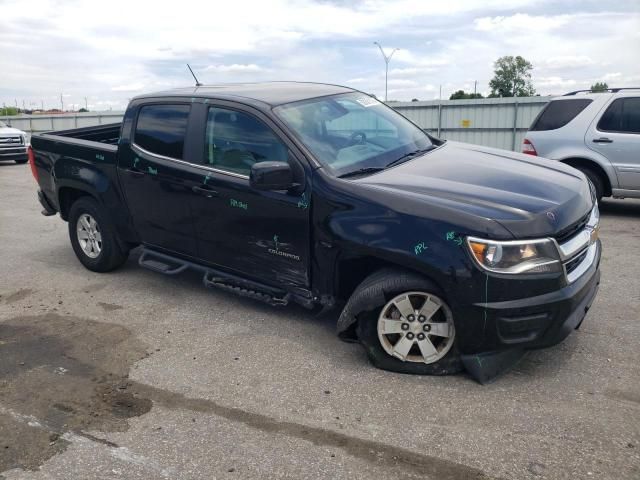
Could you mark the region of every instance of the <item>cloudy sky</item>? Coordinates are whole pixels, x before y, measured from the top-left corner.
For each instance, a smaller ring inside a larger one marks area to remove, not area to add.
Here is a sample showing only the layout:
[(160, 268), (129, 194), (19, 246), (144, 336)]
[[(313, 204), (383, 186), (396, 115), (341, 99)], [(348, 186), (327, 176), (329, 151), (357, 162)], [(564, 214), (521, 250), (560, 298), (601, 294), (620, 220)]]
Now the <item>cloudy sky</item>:
[(154, 2), (113, 0), (106, 2), (66, 0), (0, 0), (0, 103), (15, 105), (59, 107), (61, 92), (66, 108), (84, 106), (85, 96), (90, 110), (122, 109), (135, 94), (193, 83), (184, 63), (190, 63), (203, 83), (274, 80), (306, 80), (344, 84), (384, 97), (384, 61), (372, 41), (379, 41), (387, 49), (400, 48), (391, 61), (389, 76), (389, 99), (436, 99), (441, 85), (444, 99), (457, 89), (472, 90), (476, 80), (480, 92), (487, 94), (494, 60), (503, 55), (522, 55), (534, 64), (533, 81), (539, 94), (559, 94), (569, 90), (589, 87), (594, 81), (605, 81), (611, 86), (640, 85), (640, 0), (555, 1), (539, 0), (445, 0), (353, 0), (226, 0)]

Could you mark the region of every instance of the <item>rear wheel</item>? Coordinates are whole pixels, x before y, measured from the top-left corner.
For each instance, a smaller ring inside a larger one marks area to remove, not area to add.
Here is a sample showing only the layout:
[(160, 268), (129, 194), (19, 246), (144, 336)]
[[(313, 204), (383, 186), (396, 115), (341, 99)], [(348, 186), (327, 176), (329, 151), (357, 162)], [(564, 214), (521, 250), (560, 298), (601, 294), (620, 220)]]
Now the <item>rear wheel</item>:
[(411, 273), (386, 270), (374, 274), (365, 280), (353, 295), (358, 295), (362, 289), (373, 288), (383, 292), (384, 304), (380, 299), (374, 309), (358, 316), (358, 334), (361, 342), (364, 346), (371, 362), (378, 368), (403, 373), (441, 375), (455, 373), (463, 369), (455, 342), (456, 336), (452, 313), (436, 285), (426, 279)]
[(128, 257), (128, 252), (122, 250), (117, 240), (115, 229), (111, 222), (103, 212), (97, 201), (90, 197), (84, 196), (75, 201), (69, 210), (68, 223), (69, 233), (72, 246), (76, 255), (80, 261), (87, 269), (97, 272), (108, 272), (122, 265)]

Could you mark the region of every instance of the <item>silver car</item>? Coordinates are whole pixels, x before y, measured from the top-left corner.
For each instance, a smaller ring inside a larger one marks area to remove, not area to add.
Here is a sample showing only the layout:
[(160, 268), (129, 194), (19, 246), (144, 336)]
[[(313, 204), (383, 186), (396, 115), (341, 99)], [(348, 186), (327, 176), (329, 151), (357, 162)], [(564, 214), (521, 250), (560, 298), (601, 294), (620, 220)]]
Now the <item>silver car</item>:
[(551, 100), (534, 120), (523, 142), (522, 152), (560, 161), (581, 170), (593, 183), (599, 199), (604, 196), (640, 198), (640, 88), (623, 88), (600, 93), (585, 91), (573, 92)]

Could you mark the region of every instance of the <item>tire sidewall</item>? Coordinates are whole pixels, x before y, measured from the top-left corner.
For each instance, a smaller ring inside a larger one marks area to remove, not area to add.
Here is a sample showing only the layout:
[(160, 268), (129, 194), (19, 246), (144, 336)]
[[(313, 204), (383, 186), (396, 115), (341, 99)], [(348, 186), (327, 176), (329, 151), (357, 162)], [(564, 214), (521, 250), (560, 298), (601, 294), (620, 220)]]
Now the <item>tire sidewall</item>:
[(585, 168), (579, 170), (586, 176), (588, 180), (593, 186), (595, 190), (598, 203), (599, 203), (604, 195), (604, 187), (602, 179), (597, 173), (590, 169)]
[(376, 367), (386, 370), (401, 373), (424, 375), (445, 375), (459, 372), (463, 369), (456, 339), (450, 349), (444, 357), (434, 363), (428, 364), (413, 362), (406, 362), (390, 355), (386, 352), (380, 343), (377, 330), (378, 318), (382, 309), (387, 303), (398, 295), (412, 291), (419, 291), (437, 296), (446, 302), (442, 293), (433, 282), (413, 274), (400, 277), (391, 278), (392, 272), (389, 272), (388, 276), (383, 275), (378, 279), (383, 285), (385, 303), (377, 306), (372, 310), (359, 314), (357, 330), (358, 336), (370, 360)]

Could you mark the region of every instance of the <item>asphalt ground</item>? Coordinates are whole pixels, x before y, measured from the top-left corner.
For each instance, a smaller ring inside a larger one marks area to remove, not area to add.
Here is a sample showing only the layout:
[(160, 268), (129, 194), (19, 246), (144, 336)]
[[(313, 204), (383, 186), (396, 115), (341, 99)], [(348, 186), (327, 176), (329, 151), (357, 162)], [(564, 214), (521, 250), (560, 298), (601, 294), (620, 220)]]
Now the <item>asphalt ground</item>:
[(602, 205), (602, 279), (600, 291), (582, 327), (558, 346), (529, 353), (514, 369), (484, 387), (463, 374), (446, 377), (421, 377), (388, 373), (371, 367), (360, 345), (340, 343), (334, 332), (338, 313), (317, 317), (299, 307), (273, 308), (222, 292), (205, 289), (197, 275), (167, 277), (139, 268), (135, 250), (124, 267), (110, 274), (95, 274), (81, 267), (69, 245), (67, 225), (57, 217), (40, 216), (35, 184), (27, 165), (0, 164), (0, 479), (251, 479), (255, 478), (332, 479), (381, 478), (476, 479), (640, 479), (640, 200), (605, 200)]

